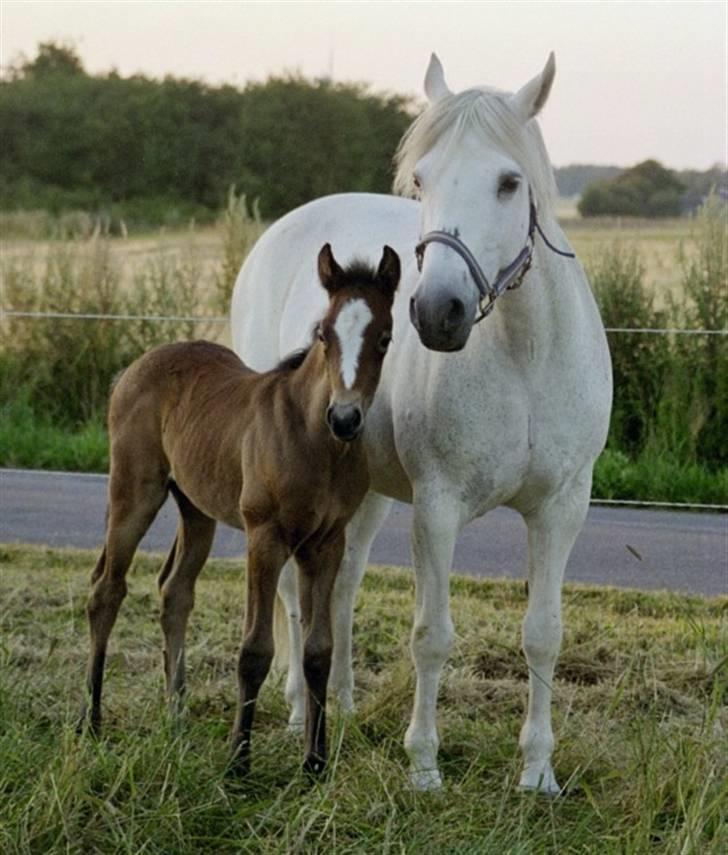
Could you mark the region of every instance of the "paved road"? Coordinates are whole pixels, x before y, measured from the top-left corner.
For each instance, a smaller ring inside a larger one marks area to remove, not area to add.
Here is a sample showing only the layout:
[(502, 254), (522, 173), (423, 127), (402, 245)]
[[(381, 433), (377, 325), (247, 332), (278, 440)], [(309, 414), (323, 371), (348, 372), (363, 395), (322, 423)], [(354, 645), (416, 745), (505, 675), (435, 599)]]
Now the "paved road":
[[(728, 594), (728, 515), (591, 507), (584, 529), (576, 544), (567, 569), (566, 580), (647, 589), (664, 589), (709, 595)], [(0, 542), (19, 542), (98, 549), (103, 539), (107, 476), (0, 469)], [(499, 508), (466, 527), (458, 540), (454, 561), (455, 571), (477, 576), (523, 578), (525, 565), (525, 527), (517, 513)], [(411, 508), (397, 503), (374, 543), (371, 558), (374, 563), (410, 565), (409, 536)], [(176, 510), (169, 499), (142, 543), (143, 550), (166, 551), (171, 544), (176, 523)], [(245, 540), (241, 532), (219, 525), (213, 552), (217, 557), (242, 555)]]

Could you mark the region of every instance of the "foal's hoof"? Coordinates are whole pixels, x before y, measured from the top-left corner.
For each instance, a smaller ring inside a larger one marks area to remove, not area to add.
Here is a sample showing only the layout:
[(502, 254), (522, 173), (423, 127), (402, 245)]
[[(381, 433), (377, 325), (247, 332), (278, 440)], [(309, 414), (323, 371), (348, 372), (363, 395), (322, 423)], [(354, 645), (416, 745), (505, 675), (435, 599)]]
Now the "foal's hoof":
[(442, 789), (443, 785), (442, 779), (439, 770), (434, 769), (430, 770), (410, 770), (410, 781), (413, 789), (420, 792), (434, 792)]
[(101, 718), (100, 714), (89, 713), (86, 708), (82, 708), (81, 712), (78, 719), (76, 727), (76, 732), (79, 736), (87, 733), (96, 739), (101, 736)]
[(314, 756), (308, 756), (304, 761), (303, 770), (306, 775), (313, 777), (320, 777), (324, 772), (326, 768), (326, 760), (320, 757)]
[(561, 793), (561, 789), (556, 780), (552, 767), (549, 763), (546, 767), (539, 769), (532, 767), (526, 767), (523, 772), (519, 784), (519, 790), (526, 792), (538, 792), (549, 797), (558, 797)]

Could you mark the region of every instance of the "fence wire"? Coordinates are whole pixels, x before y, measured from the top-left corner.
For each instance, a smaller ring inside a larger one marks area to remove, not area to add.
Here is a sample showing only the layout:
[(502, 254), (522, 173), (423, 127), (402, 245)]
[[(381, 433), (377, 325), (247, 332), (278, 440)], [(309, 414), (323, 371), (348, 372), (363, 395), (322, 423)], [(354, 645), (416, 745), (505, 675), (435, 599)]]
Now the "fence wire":
[[(213, 316), (173, 316), (151, 315), (106, 314), (59, 312), (20, 311), (0, 309), (0, 320), (7, 318), (32, 319), (64, 319), (128, 321), (167, 322), (183, 322), (215, 324), (229, 324), (229, 319), (225, 317)], [(728, 330), (667, 328), (616, 328), (606, 327), (605, 332), (609, 333), (679, 335), (714, 335), (723, 336), (728, 335)]]

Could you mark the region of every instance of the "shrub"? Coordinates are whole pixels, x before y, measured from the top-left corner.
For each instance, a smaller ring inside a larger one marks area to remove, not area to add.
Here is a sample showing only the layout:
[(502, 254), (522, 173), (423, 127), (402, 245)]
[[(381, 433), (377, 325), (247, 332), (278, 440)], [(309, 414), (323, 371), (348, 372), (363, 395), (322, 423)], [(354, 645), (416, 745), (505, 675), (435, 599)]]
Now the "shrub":
[[(104, 415), (110, 383), (115, 375), (144, 351), (163, 342), (204, 335), (205, 327), (188, 321), (156, 322), (140, 320), (92, 320), (52, 318), (31, 319), (7, 318), (7, 332), (0, 356), (0, 406), (14, 403), (22, 389), (28, 407), (42, 417), (69, 428)], [(111, 259), (109, 239), (98, 236), (84, 244), (67, 242), (51, 246), (39, 276), (31, 258), (20, 261), (13, 259), (3, 263), (4, 297), (8, 310), (109, 315), (197, 315), (205, 301), (202, 291), (201, 270), (191, 246), (180, 260), (161, 253), (150, 266), (137, 274), (132, 288), (122, 289), (119, 272)]]

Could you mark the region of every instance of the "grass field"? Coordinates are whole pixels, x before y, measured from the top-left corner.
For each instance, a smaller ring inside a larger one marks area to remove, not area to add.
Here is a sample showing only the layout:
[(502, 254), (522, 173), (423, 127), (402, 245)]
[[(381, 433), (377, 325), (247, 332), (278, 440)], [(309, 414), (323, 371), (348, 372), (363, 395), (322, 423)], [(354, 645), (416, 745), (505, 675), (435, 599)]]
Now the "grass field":
[[(673, 293), (680, 281), (681, 272), (676, 262), (676, 253), (679, 242), (689, 239), (691, 226), (689, 219), (663, 220), (637, 220), (610, 218), (581, 219), (572, 215), (562, 218), (562, 224), (579, 257), (585, 262), (595, 252), (616, 241), (634, 246), (645, 263), (647, 281), (652, 284), (658, 297), (666, 292)], [(122, 286), (127, 287), (133, 284), (134, 277), (162, 254), (170, 261), (180, 262), (192, 255), (199, 266), (202, 277), (211, 281), (223, 252), (224, 231), (219, 227), (201, 227), (180, 231), (163, 230), (145, 235), (111, 240), (111, 261), (120, 272)], [(5, 263), (13, 261), (32, 265), (36, 275), (41, 275), (48, 253), (57, 249), (58, 241), (36, 240), (3, 240), (1, 246)]]
[(74, 734), (86, 649), (84, 602), (95, 554), (4, 545), (0, 550), (0, 846), (2, 853), (373, 852), (462, 853), (722, 853), (728, 849), (728, 798), (726, 745), (728, 676), (728, 600), (566, 586), (565, 640), (555, 680), (556, 771), (566, 793), (556, 800), (518, 793), (518, 736), (527, 692), (526, 667), (519, 649), (519, 628), (526, 602), (522, 583), (452, 579), (457, 642), (443, 677), (440, 699), (441, 762), (447, 785), (441, 794), (423, 795), (409, 791), (401, 743), (412, 702), (413, 672), (406, 647), (414, 600), (412, 574), (385, 567), (369, 571), (357, 606), (355, 634), (358, 712), (352, 720), (335, 719), (331, 737), (332, 768), (324, 781), (311, 785), (299, 772), (302, 750), (297, 737), (287, 733), (280, 689), (272, 679), (262, 692), (254, 744), (254, 768), (248, 783), (235, 787), (222, 775), (235, 697), (235, 660), (240, 634), (243, 585), (238, 561), (211, 561), (200, 581), (188, 648), (189, 686), (188, 711), (180, 726), (169, 722), (162, 699), (158, 610), (154, 578), (162, 557), (139, 557), (111, 645), (105, 696), (106, 732), (99, 742)]

